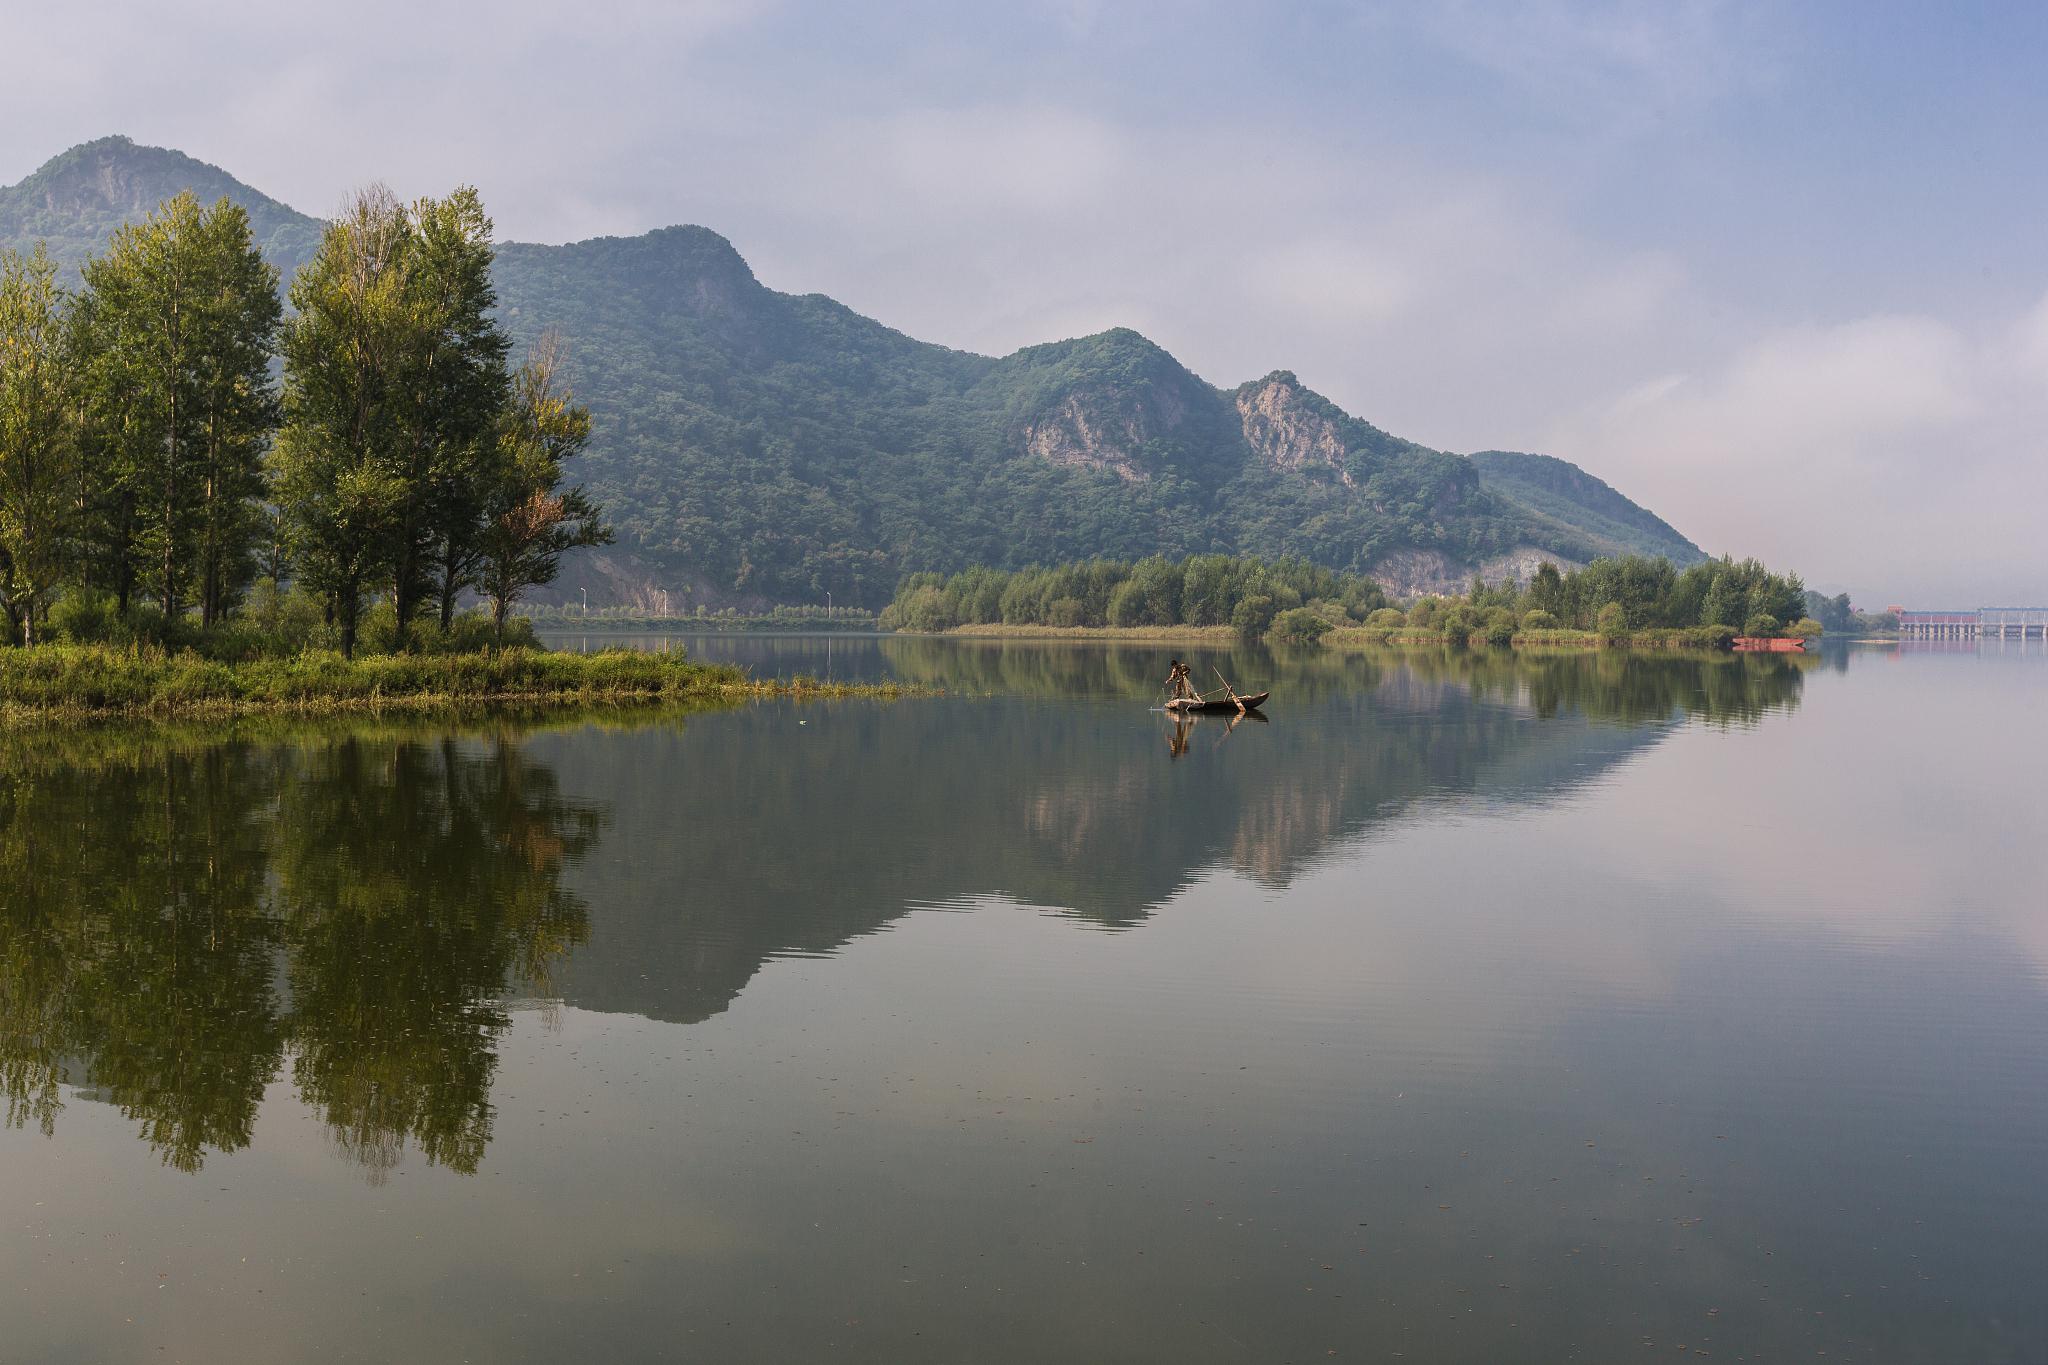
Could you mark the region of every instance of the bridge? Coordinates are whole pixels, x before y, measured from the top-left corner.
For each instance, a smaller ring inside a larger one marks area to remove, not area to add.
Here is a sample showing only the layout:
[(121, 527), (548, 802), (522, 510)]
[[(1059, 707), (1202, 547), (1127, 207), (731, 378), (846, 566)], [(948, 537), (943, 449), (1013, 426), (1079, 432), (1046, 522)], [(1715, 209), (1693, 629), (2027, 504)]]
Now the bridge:
[(2048, 607), (1985, 607), (1972, 610), (1935, 610), (1917, 611), (1892, 606), (1889, 610), (1898, 616), (1900, 637), (1915, 639), (2048, 638)]

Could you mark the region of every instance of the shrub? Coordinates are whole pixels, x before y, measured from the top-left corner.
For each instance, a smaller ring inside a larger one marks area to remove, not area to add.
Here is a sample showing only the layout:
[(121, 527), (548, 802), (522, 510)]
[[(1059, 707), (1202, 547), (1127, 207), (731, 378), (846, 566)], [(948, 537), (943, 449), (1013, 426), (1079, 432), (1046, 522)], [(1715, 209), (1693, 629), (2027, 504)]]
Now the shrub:
[(1604, 644), (1619, 644), (1626, 640), (1629, 634), (1626, 612), (1619, 602), (1609, 602), (1600, 608), (1596, 616), (1595, 630)]
[(1303, 645), (1317, 644), (1334, 627), (1326, 616), (1309, 607), (1300, 607), (1281, 612), (1274, 617), (1267, 636), (1269, 641), (1280, 644)]
[(1488, 645), (1503, 646), (1511, 644), (1516, 630), (1516, 620), (1512, 612), (1504, 607), (1493, 607), (1486, 611), (1481, 629)]
[(1054, 627), (1078, 627), (1084, 623), (1085, 615), (1084, 605), (1078, 598), (1067, 596), (1052, 601), (1047, 608), (1047, 622)]
[(1823, 633), (1824, 628), (1821, 622), (1811, 617), (1802, 617), (1789, 628), (1789, 634), (1805, 639), (1819, 638)]
[(1318, 598), (1308, 602), (1305, 608), (1333, 627), (1339, 627), (1353, 624), (1353, 620), (1343, 603), (1331, 598)]
[(1264, 634), (1270, 626), (1277, 612), (1277, 605), (1271, 596), (1264, 594), (1255, 594), (1246, 597), (1240, 601), (1231, 617), (1231, 624), (1240, 635), (1248, 639), (1255, 639)]
[(56, 641), (77, 644), (107, 643), (115, 639), (122, 625), (112, 594), (96, 589), (75, 589), (65, 594), (49, 610), (49, 627)]
[(893, 602), (883, 613), (881, 623), (885, 628), (909, 630), (915, 632), (936, 632), (948, 629), (957, 623), (949, 612), (944, 594), (939, 588), (928, 584)]
[(1529, 632), (1555, 630), (1560, 628), (1560, 622), (1554, 614), (1546, 610), (1540, 608), (1525, 612), (1520, 623), (1522, 629)]
[(1443, 633), (1452, 644), (1468, 644), (1472, 635), (1483, 627), (1484, 619), (1480, 612), (1469, 604), (1459, 601), (1451, 604), (1443, 613), (1437, 623), (1437, 629)]
[(1779, 635), (1783, 628), (1779, 619), (1766, 613), (1757, 613), (1748, 618), (1744, 627), (1744, 635), (1752, 637), (1773, 637)]
[(1113, 592), (1107, 605), (1106, 614), (1108, 622), (1112, 627), (1127, 628), (1139, 626), (1146, 623), (1147, 600), (1145, 592), (1137, 580), (1133, 579), (1121, 583)]
[(1408, 616), (1397, 608), (1383, 607), (1372, 612), (1367, 621), (1367, 625), (1378, 628), (1395, 629), (1408, 625)]

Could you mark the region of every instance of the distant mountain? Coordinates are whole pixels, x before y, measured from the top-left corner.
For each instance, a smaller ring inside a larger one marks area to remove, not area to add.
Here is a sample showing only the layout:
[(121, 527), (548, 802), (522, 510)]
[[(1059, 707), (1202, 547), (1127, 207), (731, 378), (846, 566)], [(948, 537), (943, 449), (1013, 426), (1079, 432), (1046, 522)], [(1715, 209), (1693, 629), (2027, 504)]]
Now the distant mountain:
[(112, 136), (77, 146), (55, 157), (18, 184), (0, 189), (0, 245), (26, 249), (39, 240), (47, 241), (51, 253), (73, 270), (86, 255), (102, 250), (116, 228), (143, 215), (164, 200), (188, 189), (208, 205), (225, 195), (248, 212), (257, 243), (286, 277), (317, 248), (323, 224), (245, 185), (221, 169), (172, 150), (139, 146), (126, 137)]
[[(1229, 391), (1210, 386), (1151, 341), (1125, 328), (990, 358), (918, 341), (820, 295), (787, 295), (763, 287), (729, 241), (699, 226), (557, 246), (502, 244), (496, 274), (505, 322), (523, 340), (553, 326), (568, 340), (574, 382), (595, 413), (595, 438), (581, 474), (621, 529), (619, 545), (587, 557), (562, 587), (604, 601), (646, 601), (665, 588), (675, 606), (823, 600), (880, 605), (904, 571), (1211, 551), (1298, 555), (1377, 575), (1399, 594), (1457, 587), (1473, 573), (1526, 575), (1544, 557), (1577, 563), (1604, 552), (1639, 551), (1690, 563), (1702, 552), (1668, 524), (1572, 464), (1545, 456), (1492, 451), (1469, 458), (1404, 441), (1346, 413), (1283, 369)], [(266, 253), (287, 275), (315, 249), (321, 224), (182, 154), (111, 137), (70, 150), (0, 195), (0, 245), (26, 246), (41, 237), (70, 265), (102, 245), (114, 227), (183, 188), (244, 204)]]
[(1547, 455), (1502, 451), (1481, 451), (1469, 456), (1487, 487), (1514, 499), (1530, 510), (1638, 553), (1665, 556), (1682, 561), (1701, 557), (1699, 550), (1664, 520), (1621, 495), (1609, 485), (1567, 461)]

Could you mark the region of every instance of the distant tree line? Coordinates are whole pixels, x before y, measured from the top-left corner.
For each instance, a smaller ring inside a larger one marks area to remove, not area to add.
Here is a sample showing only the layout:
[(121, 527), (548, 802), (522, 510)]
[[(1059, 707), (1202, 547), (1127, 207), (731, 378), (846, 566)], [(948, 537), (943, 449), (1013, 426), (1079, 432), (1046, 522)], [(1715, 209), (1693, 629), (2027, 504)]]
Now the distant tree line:
[(553, 580), (566, 550), (610, 539), (598, 509), (579, 487), (564, 487), (564, 466), (590, 439), (589, 412), (574, 403), (561, 377), (559, 343), (546, 336), (516, 369), (494, 311), (492, 226), (474, 189), (407, 203), (376, 187), (354, 196), (290, 285), (288, 314), (242, 208), (223, 198), (209, 209), (184, 193), (115, 233), (104, 253), (85, 262), (78, 291), (63, 291), (47, 250), (0, 253), (0, 610), (10, 643), (45, 640), (60, 594), (104, 607), (97, 616), (132, 623), (145, 615), (162, 635), (213, 630), (244, 605), (258, 581), (294, 584), (345, 656), (354, 653), (367, 606), (388, 603), (397, 647), (408, 647), (415, 623), (436, 616), (445, 634), (465, 590), (490, 599), (500, 640), (507, 610), (526, 590)]
[(1896, 633), (1899, 625), (1897, 614), (1886, 612), (1865, 612), (1854, 610), (1848, 592), (1829, 597), (1809, 589), (1805, 595), (1805, 614), (1818, 622), (1828, 634), (1861, 635)]
[(1334, 624), (1359, 622), (1388, 602), (1382, 587), (1367, 577), (1335, 571), (1296, 557), (1269, 561), (1220, 555), (1198, 555), (1179, 560), (1156, 556), (1134, 561), (1102, 559), (1009, 571), (977, 567), (953, 575), (915, 574), (904, 577), (880, 622), (886, 627), (932, 632), (964, 625), (999, 624), (1066, 627), (1229, 626), (1248, 636), (1263, 636), (1282, 614), (1303, 609)]
[(1821, 626), (1804, 616), (1806, 593), (1800, 577), (1775, 573), (1754, 559), (1709, 559), (1680, 570), (1663, 557), (1624, 556), (1598, 559), (1569, 573), (1548, 562), (1541, 564), (1526, 586), (1509, 581), (1491, 585), (1476, 577), (1463, 597), (1426, 597), (1403, 610), (1387, 608), (1373, 614), (1368, 626), (1426, 631), (1456, 640), (1506, 644), (1515, 638), (1556, 631), (1592, 632), (1613, 643), (1641, 631), (1684, 632), (1697, 643), (1721, 643), (1737, 635), (1818, 634)]
[(1360, 625), (1387, 631), (1416, 631), (1460, 642), (1508, 644), (1517, 637), (1546, 632), (1594, 632), (1615, 641), (1642, 631), (1691, 632), (1702, 643), (1722, 643), (1738, 634), (1819, 633), (1819, 624), (1805, 617), (1806, 592), (1799, 577), (1774, 573), (1755, 560), (1708, 560), (1680, 570), (1667, 559), (1638, 556), (1602, 558), (1569, 572), (1545, 562), (1526, 585), (1475, 580), (1463, 596), (1427, 596), (1397, 607), (1376, 581), (1302, 561), (1199, 555), (1184, 559), (1096, 560), (1011, 571), (978, 568), (951, 575), (916, 574), (905, 577), (879, 621), (884, 627), (928, 632), (984, 624), (1072, 627), (1233, 626), (1243, 635), (1291, 643), (1311, 643), (1332, 629)]

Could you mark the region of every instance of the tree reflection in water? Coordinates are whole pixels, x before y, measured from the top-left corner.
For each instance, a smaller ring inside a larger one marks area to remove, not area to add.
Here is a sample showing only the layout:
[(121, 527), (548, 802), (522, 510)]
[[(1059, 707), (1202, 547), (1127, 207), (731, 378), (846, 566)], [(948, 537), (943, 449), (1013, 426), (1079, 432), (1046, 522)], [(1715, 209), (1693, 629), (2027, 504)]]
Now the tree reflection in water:
[[(246, 1148), (267, 1089), (285, 1077), (343, 1153), (378, 1180), (412, 1147), (443, 1167), (474, 1172), (492, 1135), (491, 1087), (513, 993), (691, 1023), (725, 1009), (766, 961), (785, 951), (828, 952), (926, 902), (994, 892), (1115, 930), (1139, 924), (1209, 868), (1280, 887), (1330, 850), (1442, 799), (1553, 801), (1689, 717), (1740, 726), (1799, 702), (1804, 661), (1459, 651), (1278, 656), (1253, 649), (1196, 661), (1275, 688), (1271, 718), (1211, 717), (1151, 730), (1163, 652), (890, 639), (881, 643), (900, 677), (1002, 701), (832, 707), (799, 732), (780, 708), (756, 708), (667, 743), (660, 721), (527, 743), (509, 722), (460, 738), (429, 728), (177, 736), (91, 731), (0, 739), (0, 1082), (8, 1124), (54, 1132), (67, 1085), (120, 1108), (169, 1166), (194, 1172), (210, 1153)], [(616, 809), (633, 857), (586, 859)], [(583, 950), (592, 913), (567, 880), (571, 871), (604, 908), (606, 935)]]
[(359, 734), (295, 745), (114, 743), (24, 757), (0, 781), (0, 942), (0, 1077), (10, 1125), (53, 1131), (65, 1082), (118, 1106), (171, 1167), (194, 1172), (208, 1153), (247, 1147), (259, 1103), (289, 1054), (293, 1081), (342, 1149), (377, 1178), (413, 1143), (433, 1162), (472, 1172), (490, 1136), (494, 1040), (509, 1022), (499, 999), (515, 987), (546, 990), (549, 968), (587, 935), (587, 907), (562, 885), (562, 872), (595, 840), (605, 813), (560, 797), (554, 775), (503, 732), (481, 741)]

